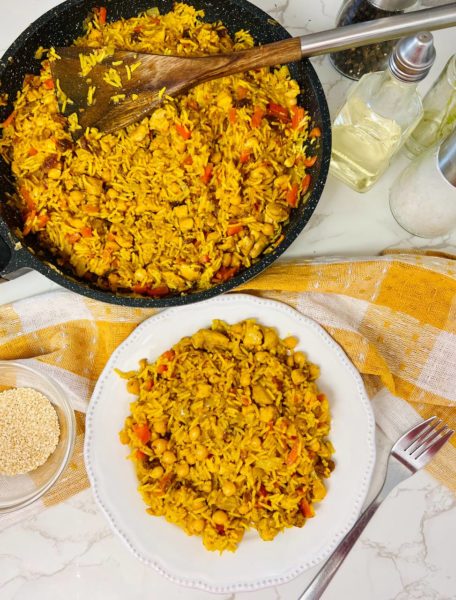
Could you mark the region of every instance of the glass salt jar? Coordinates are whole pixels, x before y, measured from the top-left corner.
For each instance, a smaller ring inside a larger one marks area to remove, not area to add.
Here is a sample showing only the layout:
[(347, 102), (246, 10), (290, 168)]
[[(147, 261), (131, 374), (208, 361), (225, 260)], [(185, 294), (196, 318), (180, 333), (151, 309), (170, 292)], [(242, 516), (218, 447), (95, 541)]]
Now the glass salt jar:
[(390, 195), (390, 205), (391, 211), (398, 224), (410, 233), (416, 236), (430, 238), (446, 235), (456, 228), (456, 127), (453, 131), (439, 147), (432, 149), (415, 159), (402, 173), (393, 184)]

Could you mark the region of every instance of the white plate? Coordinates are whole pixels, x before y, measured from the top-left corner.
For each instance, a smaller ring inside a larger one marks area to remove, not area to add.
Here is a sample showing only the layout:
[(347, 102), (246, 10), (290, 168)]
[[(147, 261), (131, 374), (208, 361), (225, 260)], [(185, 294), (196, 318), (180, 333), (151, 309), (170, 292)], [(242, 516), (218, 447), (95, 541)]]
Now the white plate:
[[(240, 294), (232, 294), (196, 304), (166, 310), (142, 323), (111, 356), (94, 390), (86, 419), (85, 461), (95, 498), (114, 530), (137, 557), (176, 583), (209, 591), (223, 593), (251, 590), (283, 583), (326, 558), (353, 524), (359, 513), (367, 492), (375, 460), (374, 419), (370, 403), (359, 374), (341, 349), (319, 325), (284, 304)], [(140, 358), (153, 360), (183, 337), (210, 325), (212, 319), (217, 318), (233, 323), (253, 316), (264, 325), (276, 327), (281, 337), (294, 333), (299, 339), (298, 348), (306, 352), (310, 360), (320, 366), (319, 388), (329, 397), (332, 419), (330, 438), (335, 448), (336, 469), (328, 481), (328, 494), (322, 503), (316, 505), (316, 517), (308, 521), (303, 528), (291, 528), (280, 534), (271, 542), (263, 542), (254, 531), (247, 532), (235, 553), (226, 552), (221, 555), (205, 550), (199, 537), (189, 537), (179, 528), (160, 518), (148, 516), (137, 488), (137, 482), (132, 463), (126, 459), (129, 449), (120, 444), (118, 437), (133, 398), (125, 389), (125, 382), (113, 371), (116, 367), (125, 371), (137, 369)]]

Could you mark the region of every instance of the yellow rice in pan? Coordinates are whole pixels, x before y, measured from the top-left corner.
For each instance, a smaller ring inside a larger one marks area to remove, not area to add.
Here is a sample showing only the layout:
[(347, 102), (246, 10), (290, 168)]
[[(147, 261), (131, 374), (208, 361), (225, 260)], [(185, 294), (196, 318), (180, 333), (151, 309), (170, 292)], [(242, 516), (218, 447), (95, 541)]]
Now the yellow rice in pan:
[(317, 388), (318, 367), (310, 363), (302, 352), (293, 350), (297, 342), (295, 337), (280, 340), (275, 330), (248, 320), (232, 325), (214, 319), (212, 326), (182, 339), (153, 363), (142, 359), (138, 371), (119, 374), (128, 379), (127, 390), (136, 396), (120, 436), (122, 443), (129, 444), (139, 483), (139, 490), (151, 515), (160, 516), (181, 527), (188, 535), (199, 535), (208, 550), (234, 551), (248, 528), (255, 528), (263, 540), (271, 540), (286, 527), (301, 527), (315, 514), (314, 503), (321, 501), (326, 493), (324, 481), (335, 467), (331, 457), (334, 450), (327, 436), (331, 427), (328, 400)]
[[(102, 288), (156, 296), (204, 289), (230, 278), (276, 246), (282, 240), (282, 229), (293, 207), (304, 200), (310, 183), (309, 168), (314, 164), (319, 128), (309, 128), (310, 118), (303, 108), (297, 107), (298, 85), (290, 76), (288, 68), (262, 69), (205, 83), (174, 100), (163, 95), (163, 103), (149, 117), (113, 134), (102, 135), (95, 127), (90, 129), (75, 143), (70, 133), (78, 128), (77, 115), (61, 116), (56, 99), (63, 96), (51, 77), (49, 62), (57, 58), (51, 49), (42, 64), (41, 75), (26, 77), (12, 114), (4, 121), (0, 152), (11, 165), (19, 193), (15, 201), (23, 216), (23, 235), (36, 234), (41, 244), (55, 256), (55, 262)], [(106, 10), (97, 9), (87, 23), (87, 33), (74, 43), (96, 49), (113, 48), (183, 56), (211, 54), (246, 49), (254, 44), (248, 31), (238, 31), (232, 40), (222, 23), (205, 24), (203, 12), (178, 2), (172, 11), (161, 16), (155, 8), (132, 19), (106, 23)], [(88, 73), (91, 66), (81, 61), (81, 72)], [(114, 82), (113, 101), (121, 101)], [(96, 89), (90, 89), (90, 101), (96, 102)]]

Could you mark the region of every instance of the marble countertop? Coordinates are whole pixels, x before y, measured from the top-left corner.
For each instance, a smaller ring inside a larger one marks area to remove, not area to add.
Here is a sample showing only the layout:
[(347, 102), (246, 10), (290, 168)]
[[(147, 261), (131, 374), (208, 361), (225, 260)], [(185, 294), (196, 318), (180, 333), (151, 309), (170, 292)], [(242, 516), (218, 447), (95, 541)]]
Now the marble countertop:
[[(0, 600), (52, 600), (89, 598), (93, 600), (142, 600), (146, 598), (165, 600), (215, 600), (217, 596), (199, 591), (177, 587), (137, 561), (111, 532), (88, 490), (61, 504), (6, 528), (0, 523)], [(383, 504), (323, 596), (324, 600), (456, 600), (456, 536), (447, 535), (456, 521), (456, 501), (454, 496), (425, 473), (420, 472), (399, 486)], [(358, 195), (330, 177), (316, 211), (305, 230), (287, 252), (285, 257), (319, 257), (372, 255), (389, 248), (429, 248), (454, 252), (456, 247), (456, 234), (430, 240), (413, 237), (398, 226), (391, 215), (388, 204), (389, 187), (397, 174), (407, 163), (407, 158), (400, 156), (378, 184), (368, 194)], [(256, 4), (282, 23), (295, 36), (332, 27), (341, 0), (316, 0), (312, 2), (297, 0), (253, 0)], [(46, 10), (58, 4), (58, 0), (22, 0), (14, 3), (9, 2), (0, 25), (0, 50), (1, 54), (25, 27)], [(312, 60), (326, 91), (332, 115), (342, 102), (351, 83), (338, 75), (324, 56)], [(39, 274), (31, 273), (0, 285), (0, 304), (43, 291), (53, 286)], [(313, 576), (310, 570), (286, 585), (250, 593), (241, 593), (229, 597), (236, 600), (295, 600)], [(454, 30), (435, 32), (437, 59), (429, 77), (420, 86), (424, 93), (455, 49)], [(383, 467), (377, 464), (371, 495), (381, 479)], [(386, 442), (378, 431), (379, 456), (385, 456)]]

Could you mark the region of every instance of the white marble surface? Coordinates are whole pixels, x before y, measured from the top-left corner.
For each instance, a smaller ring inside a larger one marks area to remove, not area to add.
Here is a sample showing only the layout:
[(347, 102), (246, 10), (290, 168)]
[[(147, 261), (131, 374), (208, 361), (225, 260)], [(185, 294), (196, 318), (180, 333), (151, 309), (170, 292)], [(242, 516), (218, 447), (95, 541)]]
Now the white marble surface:
[[(74, 600), (82, 598), (93, 600), (179, 600), (212, 600), (218, 596), (177, 587), (137, 561), (110, 531), (92, 499), (90, 491), (86, 491), (60, 505), (3, 530), (0, 523), (0, 600)], [(383, 504), (324, 595), (325, 600), (456, 600), (456, 502), (454, 496), (425, 473), (419, 473), (399, 486)], [(430, 241), (412, 237), (395, 224), (388, 207), (388, 189), (395, 175), (407, 162), (402, 156), (374, 189), (365, 195), (358, 195), (330, 177), (318, 207), (308, 226), (288, 252), (286, 256), (349, 256), (375, 254), (390, 247), (428, 247), (455, 252), (456, 234)], [(332, 27), (341, 0), (317, 0), (310, 2), (299, 0), (255, 0), (256, 4), (283, 23), (292, 34), (297, 35)], [(3, 17), (0, 23), (0, 50), (1, 54), (22, 30), (45, 10), (57, 4), (57, 0), (0, 0)], [(350, 83), (337, 75), (324, 57), (313, 61), (325, 88), (332, 113), (342, 101)], [(283, 586), (252, 593), (236, 594), (235, 600), (294, 600), (313, 575), (309, 572)], [(48, 284), (40, 276), (34, 274), (0, 285), (0, 303), (42, 291)], [(429, 86), (456, 47), (453, 30), (436, 33), (437, 61), (427, 81), (422, 84), (423, 91)], [(385, 456), (385, 443), (379, 435), (380, 457)], [(376, 481), (382, 475), (381, 459), (376, 470)]]

